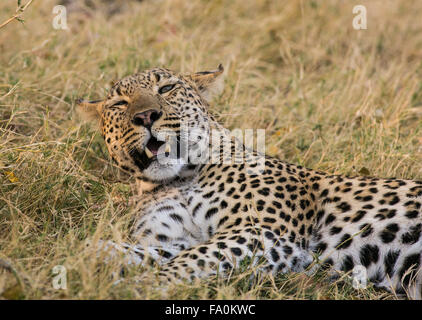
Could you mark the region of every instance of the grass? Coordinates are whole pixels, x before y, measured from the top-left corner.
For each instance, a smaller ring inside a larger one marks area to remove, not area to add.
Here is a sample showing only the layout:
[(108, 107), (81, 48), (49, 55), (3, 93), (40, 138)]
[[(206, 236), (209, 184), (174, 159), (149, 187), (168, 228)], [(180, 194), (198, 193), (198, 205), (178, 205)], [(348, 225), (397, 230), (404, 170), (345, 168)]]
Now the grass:
[[(74, 102), (78, 97), (95, 98), (103, 97), (114, 80), (151, 66), (164, 66), (184, 72), (210, 69), (222, 62), (226, 70), (226, 87), (222, 96), (215, 100), (211, 109), (228, 128), (265, 128), (267, 152), (285, 160), (328, 172), (351, 175), (366, 174), (374, 176), (422, 179), (422, 19), (422, 2), (417, 0), (325, 1), (212, 1), (150, 0), (128, 2), (118, 13), (112, 14), (105, 9), (68, 10), (68, 30), (56, 30), (52, 28), (54, 0), (34, 1), (24, 14), (24, 25), (14, 20), (0, 30), (0, 257), (11, 264), (0, 268), (0, 297), (12, 299), (169, 299), (396, 299), (393, 294), (368, 289), (354, 290), (348, 277), (331, 283), (323, 273), (308, 277), (298, 274), (281, 275), (275, 278), (258, 274), (251, 280), (254, 270), (241, 271), (229, 279), (210, 279), (190, 285), (169, 285), (165, 292), (155, 281), (156, 268), (131, 269), (125, 282), (113, 285), (113, 274), (118, 268), (118, 260), (105, 265), (86, 248), (86, 242), (101, 239), (125, 239), (131, 218), (128, 203), (130, 189), (109, 161), (102, 141), (94, 129), (80, 123), (74, 115)], [(368, 14), (368, 30), (353, 30), (353, 5), (365, 4)], [(61, 264), (67, 269), (67, 290), (53, 289), (53, 267)], [(6, 21), (16, 13), (16, 1), (0, 1), (0, 22)]]

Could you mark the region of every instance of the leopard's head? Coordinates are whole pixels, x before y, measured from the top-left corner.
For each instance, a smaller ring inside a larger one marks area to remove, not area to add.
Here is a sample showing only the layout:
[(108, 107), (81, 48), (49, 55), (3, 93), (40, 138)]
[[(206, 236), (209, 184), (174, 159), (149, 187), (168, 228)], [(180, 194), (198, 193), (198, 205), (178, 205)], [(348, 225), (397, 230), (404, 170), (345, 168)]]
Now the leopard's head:
[(123, 78), (111, 88), (106, 99), (95, 101), (78, 100), (78, 108), (83, 117), (98, 122), (112, 160), (123, 170), (135, 177), (157, 183), (169, 181), (177, 177), (187, 176), (193, 172), (195, 167), (191, 160), (192, 153), (209, 135), (210, 126), (216, 123), (208, 111), (208, 103), (213, 96), (220, 93), (223, 88), (223, 68), (220, 64), (217, 70), (182, 75), (163, 68), (156, 68)]

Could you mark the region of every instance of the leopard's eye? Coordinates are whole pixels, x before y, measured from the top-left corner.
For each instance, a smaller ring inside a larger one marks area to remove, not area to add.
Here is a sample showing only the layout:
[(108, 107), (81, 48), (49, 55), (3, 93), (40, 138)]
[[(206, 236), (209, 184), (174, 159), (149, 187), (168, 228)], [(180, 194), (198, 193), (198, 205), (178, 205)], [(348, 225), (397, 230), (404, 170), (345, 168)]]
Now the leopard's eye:
[(128, 102), (124, 100), (119, 100), (121, 101), (118, 101), (110, 106), (111, 107), (125, 105), (129, 104), (128, 103)]
[(175, 84), (170, 84), (172, 85), (168, 85), (162, 86), (163, 87), (159, 88), (158, 93), (161, 94), (168, 92), (174, 88), (175, 86)]

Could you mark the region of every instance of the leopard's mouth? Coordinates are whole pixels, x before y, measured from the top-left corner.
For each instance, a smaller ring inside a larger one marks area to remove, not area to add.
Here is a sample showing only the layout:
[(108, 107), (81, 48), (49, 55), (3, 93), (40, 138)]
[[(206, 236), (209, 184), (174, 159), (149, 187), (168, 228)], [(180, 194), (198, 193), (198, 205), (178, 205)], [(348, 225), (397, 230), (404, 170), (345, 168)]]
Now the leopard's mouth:
[[(163, 141), (160, 141), (155, 138), (155, 137), (151, 135), (151, 137), (148, 141), (145, 147), (144, 151), (146, 155), (149, 159), (156, 158), (158, 154), (159, 150), (162, 145), (167, 144)], [(166, 149), (165, 153), (170, 153), (171, 148), (170, 145), (166, 145)]]
[[(129, 153), (138, 168), (142, 171), (148, 168), (153, 162), (158, 161), (163, 158), (168, 158), (172, 155), (178, 159), (180, 156), (180, 140), (178, 137), (176, 140), (176, 145), (172, 146), (170, 142), (161, 141), (159, 140), (151, 134), (149, 139), (145, 147), (142, 151), (136, 148)], [(171, 153), (173, 149), (175, 152)]]

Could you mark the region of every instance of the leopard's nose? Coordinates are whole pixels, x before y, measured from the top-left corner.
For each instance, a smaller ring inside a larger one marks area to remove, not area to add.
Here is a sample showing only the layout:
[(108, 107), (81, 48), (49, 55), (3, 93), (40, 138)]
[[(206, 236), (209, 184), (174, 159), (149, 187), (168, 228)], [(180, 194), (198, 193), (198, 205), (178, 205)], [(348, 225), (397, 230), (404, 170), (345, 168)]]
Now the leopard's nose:
[(162, 113), (163, 112), (154, 109), (150, 109), (139, 113), (137, 113), (133, 116), (132, 123), (137, 126), (143, 126), (149, 128), (151, 127), (153, 123), (161, 117)]

